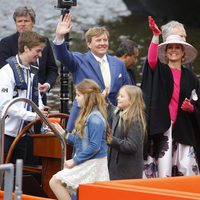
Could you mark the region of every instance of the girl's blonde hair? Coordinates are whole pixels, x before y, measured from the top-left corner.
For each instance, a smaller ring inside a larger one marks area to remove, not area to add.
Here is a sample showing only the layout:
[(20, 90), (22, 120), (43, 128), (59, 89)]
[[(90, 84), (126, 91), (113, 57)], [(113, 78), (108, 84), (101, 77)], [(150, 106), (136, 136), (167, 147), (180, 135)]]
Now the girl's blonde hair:
[(90, 79), (84, 79), (83, 81), (79, 83), (76, 87), (76, 89), (79, 93), (84, 95), (84, 99), (83, 104), (80, 111), (79, 115), (75, 123), (75, 130), (79, 132), (81, 137), (82, 135), (83, 137), (83, 132), (86, 120), (88, 116), (92, 111), (95, 105), (96, 106), (97, 106), (100, 112), (105, 120), (106, 124), (106, 130), (109, 134), (110, 130), (110, 128), (107, 119), (107, 112), (105, 99), (101, 93), (100, 89), (97, 83), (94, 81)]
[(140, 120), (142, 128), (144, 134), (143, 138), (145, 137), (146, 131), (146, 125), (145, 108), (145, 104), (144, 102), (142, 90), (139, 87), (131, 85), (125, 85), (120, 88), (120, 91), (123, 90), (126, 92), (130, 100), (130, 104), (129, 104), (128, 108), (123, 111), (121, 116), (124, 121), (124, 125), (125, 135), (127, 135), (128, 131), (130, 128), (132, 121), (136, 118)]

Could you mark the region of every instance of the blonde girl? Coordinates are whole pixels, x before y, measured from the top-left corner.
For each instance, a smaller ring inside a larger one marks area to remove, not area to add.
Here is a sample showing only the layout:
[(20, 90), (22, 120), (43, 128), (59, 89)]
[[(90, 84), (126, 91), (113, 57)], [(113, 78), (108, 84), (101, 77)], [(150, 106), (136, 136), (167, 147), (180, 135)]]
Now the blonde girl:
[(110, 178), (111, 180), (118, 179), (131, 179), (142, 178), (143, 164), (143, 143), (145, 135), (146, 129), (145, 113), (144, 111), (145, 107), (143, 99), (142, 91), (139, 87), (130, 85), (125, 85), (120, 89), (117, 100), (117, 107), (112, 106), (114, 105), (109, 104), (108, 109), (109, 117), (112, 121), (112, 129), (111, 134), (108, 138), (109, 149), (108, 158), (108, 162)]

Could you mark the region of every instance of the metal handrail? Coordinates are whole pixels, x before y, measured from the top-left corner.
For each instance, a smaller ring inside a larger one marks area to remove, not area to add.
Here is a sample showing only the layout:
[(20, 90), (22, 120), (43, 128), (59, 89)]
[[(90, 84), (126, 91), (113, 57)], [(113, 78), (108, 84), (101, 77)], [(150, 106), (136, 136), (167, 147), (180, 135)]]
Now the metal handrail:
[(15, 200), (21, 200), (22, 190), (22, 176), (23, 164), (23, 160), (21, 159), (17, 159), (16, 162), (16, 171), (15, 186)]
[[(62, 170), (64, 166), (64, 162), (66, 158), (66, 145), (64, 137), (60, 134), (48, 120), (38, 108), (36, 104), (29, 99), (20, 97), (17, 97), (8, 102), (1, 110), (0, 117), (0, 146), (1, 144), (0, 153), (0, 164), (3, 164), (4, 162), (4, 143), (5, 125), (5, 120), (7, 116), (8, 110), (14, 103), (20, 102), (24, 102), (30, 104), (35, 112), (37, 113), (41, 120), (43, 122), (53, 131), (56, 137), (60, 140), (61, 146), (61, 156), (62, 154), (61, 161), (61, 168)], [(0, 188), (2, 183), (3, 178), (3, 174), (1, 172), (0, 175)]]
[(12, 200), (13, 183), (14, 177), (14, 165), (10, 163), (8, 164), (4, 164), (0, 165), (0, 171), (5, 171), (5, 176), (4, 191), (4, 200)]
[[(0, 171), (5, 171), (4, 191), (4, 200), (11, 200), (13, 199), (12, 196), (14, 180), (14, 164), (10, 163), (6, 164), (1, 164), (0, 167)], [(20, 159), (19, 158), (16, 162), (16, 172), (15, 189), (15, 200), (21, 200), (22, 190), (22, 171), (23, 161)]]

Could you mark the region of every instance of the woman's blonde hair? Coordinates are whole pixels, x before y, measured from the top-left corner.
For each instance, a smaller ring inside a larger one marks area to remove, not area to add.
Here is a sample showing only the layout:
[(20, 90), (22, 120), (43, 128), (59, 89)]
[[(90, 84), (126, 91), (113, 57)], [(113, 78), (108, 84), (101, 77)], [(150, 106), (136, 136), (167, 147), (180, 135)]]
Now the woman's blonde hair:
[(146, 131), (146, 125), (145, 108), (145, 104), (144, 102), (142, 90), (139, 87), (131, 85), (125, 85), (120, 88), (120, 91), (123, 90), (126, 92), (130, 100), (130, 104), (129, 104), (128, 108), (123, 111), (121, 116), (124, 121), (124, 125), (125, 135), (127, 135), (128, 131), (130, 128), (132, 121), (136, 118), (140, 120), (142, 128), (144, 134), (143, 138), (145, 137)]
[(86, 120), (88, 116), (92, 111), (95, 105), (96, 106), (97, 106), (100, 112), (105, 120), (106, 124), (106, 130), (109, 134), (110, 130), (110, 128), (107, 119), (107, 114), (106, 103), (104, 98), (97, 83), (94, 81), (90, 79), (84, 79), (83, 81), (79, 83), (76, 87), (76, 89), (79, 93), (84, 95), (84, 99), (83, 104), (80, 111), (79, 115), (75, 123), (75, 130), (79, 132), (81, 137), (82, 135), (83, 137), (83, 132)]

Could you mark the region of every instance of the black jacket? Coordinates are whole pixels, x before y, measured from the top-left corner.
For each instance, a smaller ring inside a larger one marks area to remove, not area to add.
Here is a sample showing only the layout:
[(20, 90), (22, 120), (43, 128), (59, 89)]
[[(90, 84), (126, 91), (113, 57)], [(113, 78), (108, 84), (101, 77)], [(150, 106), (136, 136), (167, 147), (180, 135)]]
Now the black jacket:
[(123, 119), (121, 124), (120, 122), (119, 124), (120, 119), (119, 112), (114, 112), (112, 111), (116, 108), (110, 104), (109, 103), (108, 110), (108, 119), (113, 121), (112, 122), (112, 140), (110, 144), (109, 143), (108, 160), (108, 165), (110, 178), (111, 180), (122, 179), (135, 179), (142, 178), (143, 166), (143, 134), (140, 121), (138, 119), (134, 119), (126, 134), (125, 133), (123, 126)]
[[(142, 84), (141, 86), (144, 93), (144, 97), (147, 108), (148, 124), (148, 132), (150, 136), (157, 134), (162, 134), (169, 129), (171, 122), (170, 115), (168, 107), (172, 96), (173, 88), (173, 77), (170, 69), (168, 65), (163, 64), (158, 61), (157, 65), (154, 71), (151, 70), (149, 65), (147, 60), (144, 67)], [(179, 101), (177, 117), (173, 130), (173, 138), (179, 143), (196, 147), (200, 145), (199, 141), (200, 135), (200, 128), (199, 124), (200, 118), (200, 111), (199, 113), (200, 105), (200, 86), (199, 81), (195, 74), (191, 71), (183, 67), (182, 66), (181, 71), (180, 94)], [(198, 96), (198, 101), (194, 105), (194, 112), (190, 113), (182, 110), (181, 106), (185, 98), (190, 99), (190, 96), (193, 89), (195, 89)]]

